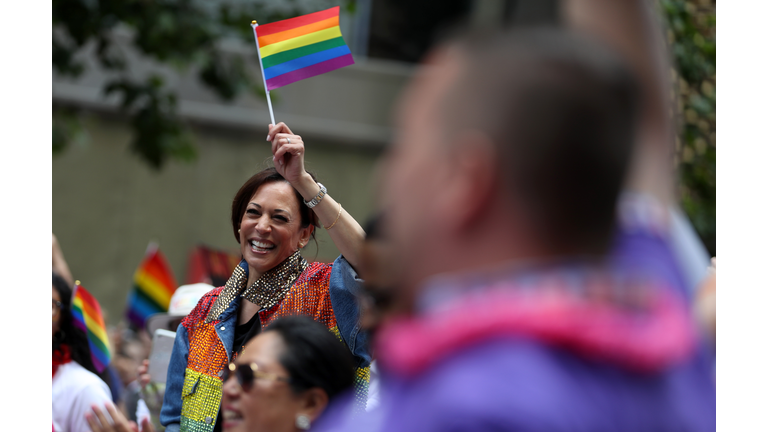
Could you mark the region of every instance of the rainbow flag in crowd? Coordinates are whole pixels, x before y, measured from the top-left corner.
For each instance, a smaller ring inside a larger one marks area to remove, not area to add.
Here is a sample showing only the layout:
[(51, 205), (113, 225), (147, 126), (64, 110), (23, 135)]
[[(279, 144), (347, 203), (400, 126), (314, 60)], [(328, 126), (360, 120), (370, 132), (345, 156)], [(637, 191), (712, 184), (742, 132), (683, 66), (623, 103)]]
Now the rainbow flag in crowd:
[(215, 287), (219, 287), (224, 285), (231, 275), (235, 267), (240, 263), (241, 259), (240, 250), (235, 250), (229, 251), (219, 250), (200, 244), (193, 249), (190, 254), (187, 265), (186, 284), (203, 283), (209, 283)]
[(341, 7), (337, 6), (326, 10), (265, 25), (257, 25), (255, 29), (267, 90), (271, 90), (308, 78), (354, 64), (351, 52), (343, 40), (339, 25), (339, 11)]
[(92, 361), (98, 372), (102, 372), (109, 363), (111, 357), (108, 338), (100, 306), (96, 299), (85, 289), (84, 289), (77, 280), (72, 298), (71, 309), (75, 326), (79, 328), (86, 334), (89, 344)]
[(136, 328), (143, 328), (146, 319), (151, 315), (167, 311), (170, 303), (170, 298), (178, 286), (168, 264), (156, 245), (150, 244), (144, 259), (134, 274), (134, 285), (128, 300), (127, 318)]

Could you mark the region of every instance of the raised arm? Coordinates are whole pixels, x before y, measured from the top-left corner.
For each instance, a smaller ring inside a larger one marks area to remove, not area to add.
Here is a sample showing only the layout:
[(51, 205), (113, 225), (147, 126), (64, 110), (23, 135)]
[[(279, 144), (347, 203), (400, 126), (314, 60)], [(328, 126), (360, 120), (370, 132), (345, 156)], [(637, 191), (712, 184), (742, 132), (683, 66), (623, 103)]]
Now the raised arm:
[[(276, 125), (270, 125), (267, 140), (271, 142), (274, 163), (277, 170), (302, 196), (308, 203), (320, 192), (320, 187), (304, 169), (304, 156), (305, 152), (303, 140), (299, 135), (295, 135), (284, 123), (280, 122)], [(365, 233), (360, 225), (329, 193), (325, 195), (319, 203), (312, 208), (322, 225), (328, 232), (335, 245), (354, 269), (359, 268), (361, 254)]]
[(53, 271), (60, 275), (70, 286), (74, 285), (74, 279), (69, 268), (57, 239), (54, 233), (52, 235), (52, 267)]

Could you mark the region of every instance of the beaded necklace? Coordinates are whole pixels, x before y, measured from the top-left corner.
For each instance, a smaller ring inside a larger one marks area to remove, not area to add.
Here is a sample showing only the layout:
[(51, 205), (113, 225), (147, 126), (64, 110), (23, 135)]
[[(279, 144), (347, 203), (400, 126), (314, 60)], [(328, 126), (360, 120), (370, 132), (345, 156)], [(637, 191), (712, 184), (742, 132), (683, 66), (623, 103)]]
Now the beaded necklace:
[(246, 288), (248, 279), (247, 264), (243, 259), (235, 269), (219, 295), (206, 318), (205, 322), (209, 323), (217, 319), (238, 295), (267, 310), (271, 308), (281, 301), (290, 289), (293, 284), (309, 265), (297, 250), (279, 265), (265, 273), (250, 286)]

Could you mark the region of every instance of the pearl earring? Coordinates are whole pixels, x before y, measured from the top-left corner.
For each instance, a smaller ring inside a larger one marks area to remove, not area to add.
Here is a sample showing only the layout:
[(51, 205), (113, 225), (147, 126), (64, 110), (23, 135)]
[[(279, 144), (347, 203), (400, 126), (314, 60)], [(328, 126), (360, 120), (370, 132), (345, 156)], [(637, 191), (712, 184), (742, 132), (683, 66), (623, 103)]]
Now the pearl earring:
[(309, 430), (311, 423), (309, 417), (305, 415), (298, 415), (296, 418), (296, 427), (301, 430)]

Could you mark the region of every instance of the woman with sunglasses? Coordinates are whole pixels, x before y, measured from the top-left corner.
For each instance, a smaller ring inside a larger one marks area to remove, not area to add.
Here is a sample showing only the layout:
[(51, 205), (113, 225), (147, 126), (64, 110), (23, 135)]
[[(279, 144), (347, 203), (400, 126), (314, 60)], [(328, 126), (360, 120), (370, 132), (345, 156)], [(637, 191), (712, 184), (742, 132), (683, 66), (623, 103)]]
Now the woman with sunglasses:
[[(304, 167), (304, 142), (283, 123), (270, 127), (268, 138), (272, 145), (274, 166), (252, 175), (235, 195), (231, 209), (232, 230), (243, 258), (225, 285), (208, 292), (179, 326), (168, 370), (166, 388), (160, 420), (168, 432), (193, 431), (215, 432), (221, 429), (222, 377), (229, 363), (237, 357), (248, 339), (282, 316), (307, 315), (341, 338), (353, 355), (357, 367), (356, 396), (363, 407), (367, 397), (369, 354), (366, 332), (360, 329), (358, 308), (354, 294), (361, 283), (355, 270), (359, 265), (364, 236), (363, 229)], [(324, 227), (342, 255), (331, 264), (306, 262), (300, 252), (314, 236), (315, 227)]]
[(58, 432), (77, 432), (89, 430), (85, 415), (90, 413), (92, 405), (102, 406), (112, 403), (109, 387), (97, 374), (91, 358), (88, 342), (85, 334), (74, 325), (71, 309), (72, 290), (62, 277), (53, 272), (52, 277), (52, 408), (53, 431)]
[(292, 432), (309, 429), (336, 397), (353, 387), (354, 377), (354, 367), (350, 353), (342, 343), (322, 325), (307, 317), (287, 317), (276, 320), (260, 334), (247, 343), (241, 355), (225, 369), (222, 405), (223, 417), (223, 430), (229, 432), (245, 431), (254, 432)]

